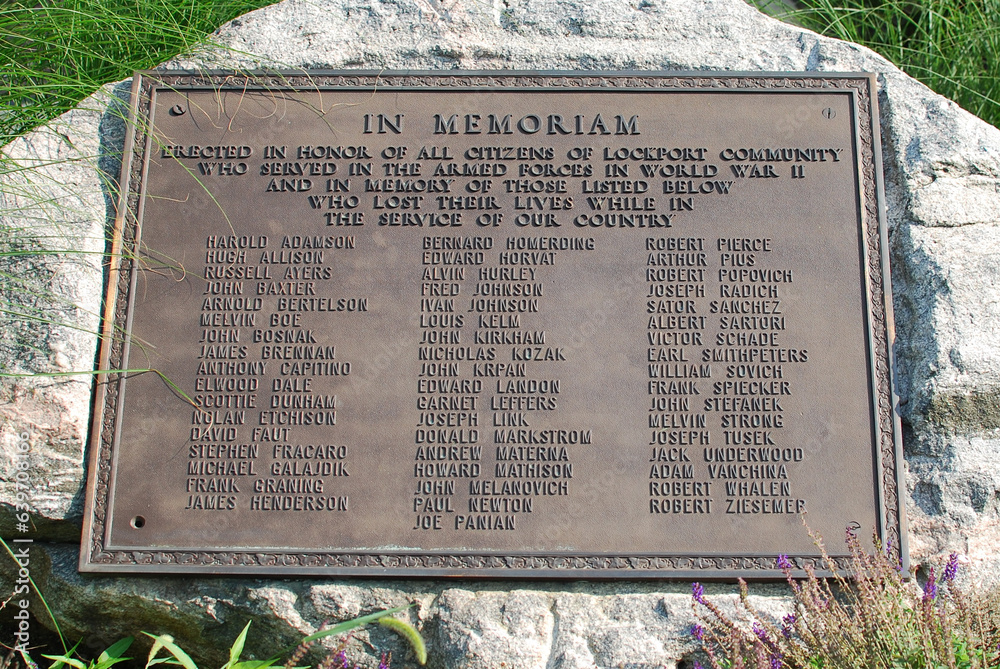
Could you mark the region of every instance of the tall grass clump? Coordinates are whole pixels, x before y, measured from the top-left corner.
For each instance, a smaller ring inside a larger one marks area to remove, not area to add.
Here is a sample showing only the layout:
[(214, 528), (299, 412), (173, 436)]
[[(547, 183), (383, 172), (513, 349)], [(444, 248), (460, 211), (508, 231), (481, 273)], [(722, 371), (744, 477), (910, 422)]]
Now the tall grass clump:
[(277, 0), (4, 0), (0, 7), (0, 146), (67, 111), (105, 84), (129, 77), (134, 70), (148, 68), (195, 47), (224, 22), (255, 9), (271, 4)]
[(799, 0), (797, 9), (788, 10), (778, 4), (779, 0), (754, 0), (754, 4), (781, 18), (828, 36), (863, 44), (881, 54), (908, 74), (995, 126), (1000, 126), (1000, 0)]
[[(361, 656), (361, 664), (348, 659), (348, 646), (352, 641), (352, 634), (369, 625), (376, 624), (393, 632), (408, 644), (413, 660), (422, 667), (427, 661), (427, 648), (420, 631), (407, 621), (394, 616), (411, 608), (412, 604), (382, 610), (331, 625), (324, 623), (318, 631), (301, 639), (295, 646), (282, 649), (265, 659), (242, 659), (250, 635), (252, 622), (247, 622), (226, 653), (229, 659), (219, 669), (309, 669), (300, 665), (320, 642), (327, 639), (334, 639), (338, 642), (331, 648), (324, 648), (325, 653), (315, 669), (371, 669), (373, 660), (366, 652), (354, 653)], [(77, 650), (82, 641), (70, 647), (46, 598), (30, 574), (27, 579), (31, 589), (44, 609), (61, 646), (61, 652), (46, 653), (43, 648), (0, 642), (9, 653), (0, 655), (0, 669), (41, 669), (37, 656), (52, 661), (47, 669), (111, 669), (119, 664), (133, 661), (124, 655), (131, 647), (136, 637), (128, 636), (112, 644), (95, 658), (82, 656)], [(134, 663), (129, 666), (147, 669), (163, 664), (191, 669), (199, 669), (198, 663), (168, 634), (142, 633), (151, 643), (145, 665)], [(18, 560), (8, 542), (0, 537), (0, 556), (5, 554), (20, 567)], [(392, 654), (384, 651), (377, 662), (378, 669), (390, 669)], [(16, 596), (24, 596), (26, 592), (19, 592)]]
[(712, 669), (984, 669), (1000, 667), (1000, 612), (995, 591), (992, 595), (974, 594), (960, 584), (958, 555), (952, 554), (947, 564), (928, 569), (923, 586), (904, 579), (897, 559), (888, 551), (866, 552), (855, 534), (848, 533), (847, 542), (851, 555), (850, 574), (840, 574), (824, 551), (825, 566), (834, 576), (819, 579), (809, 565), (802, 565), (808, 577), (800, 582), (791, 575), (796, 566), (784, 555), (778, 559), (794, 596), (791, 611), (776, 623), (752, 607), (745, 582), (740, 581), (740, 601), (735, 615), (728, 615), (715, 603), (706, 598), (700, 584), (693, 584), (694, 608), (701, 623), (691, 631), (701, 644)]

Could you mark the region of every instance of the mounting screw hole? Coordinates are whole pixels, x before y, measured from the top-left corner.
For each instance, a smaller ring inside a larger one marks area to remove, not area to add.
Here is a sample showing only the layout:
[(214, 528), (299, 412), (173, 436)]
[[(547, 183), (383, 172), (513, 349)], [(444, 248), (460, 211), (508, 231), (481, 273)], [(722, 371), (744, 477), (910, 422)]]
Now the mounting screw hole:
[(141, 516), (135, 516), (130, 523), (133, 528), (138, 529), (143, 528), (146, 523), (145, 517)]

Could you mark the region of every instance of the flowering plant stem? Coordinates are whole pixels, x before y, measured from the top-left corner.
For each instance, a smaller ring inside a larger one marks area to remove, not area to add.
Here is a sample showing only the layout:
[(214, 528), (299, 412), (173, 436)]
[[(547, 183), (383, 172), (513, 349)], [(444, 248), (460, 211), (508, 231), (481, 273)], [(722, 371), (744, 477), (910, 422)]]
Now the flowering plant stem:
[[(751, 605), (747, 584), (740, 579), (740, 595), (736, 616), (724, 614), (720, 606), (705, 596), (703, 586), (694, 583), (692, 604), (700, 622), (691, 630), (713, 669), (985, 669), (1000, 666), (1000, 611), (997, 592), (972, 594), (960, 584), (957, 554), (952, 554), (943, 570), (927, 567), (922, 586), (903, 577), (898, 555), (874, 542), (874, 552), (868, 553), (854, 532), (848, 531), (845, 539), (851, 556), (849, 573), (840, 573), (816, 536), (829, 578), (819, 578), (811, 565), (780, 556), (777, 564), (782, 568), (793, 597), (790, 611), (777, 622)], [(795, 571), (806, 574), (803, 580), (792, 575)]]

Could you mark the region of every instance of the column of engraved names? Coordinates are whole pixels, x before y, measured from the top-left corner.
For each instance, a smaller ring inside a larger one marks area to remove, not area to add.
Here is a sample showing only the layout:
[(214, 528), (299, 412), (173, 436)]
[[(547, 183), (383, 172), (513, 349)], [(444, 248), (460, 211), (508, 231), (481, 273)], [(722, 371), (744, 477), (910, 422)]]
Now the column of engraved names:
[(252, 441), (247, 417), (257, 410), (261, 378), (266, 373), (266, 364), (251, 357), (249, 334), (258, 323), (264, 301), (247, 288), (256, 280), (268, 277), (268, 268), (257, 266), (247, 256), (267, 247), (267, 237), (260, 235), (208, 235), (205, 240), (205, 264), (201, 273), (205, 280), (198, 317), (198, 352), (194, 383), (194, 409), (191, 414), (191, 430), (185, 487), (187, 494), (185, 509), (196, 511), (231, 511), (239, 507), (239, 493), (249, 489), (258, 473), (260, 446)]
[[(546, 305), (557, 306), (563, 297), (546, 290), (545, 278), (561, 263), (571, 265), (576, 254), (592, 252), (596, 249), (593, 237), (508, 235), (492, 257), (496, 265), (481, 268), (469, 307), (477, 326), (476, 341), (495, 345), (496, 361), (475, 366), (475, 374), (485, 378), (492, 394), (490, 400), (493, 458), (492, 476), (470, 486), (468, 529), (516, 530), (519, 517), (537, 512), (536, 503), (540, 498), (569, 495), (576, 449), (592, 444), (593, 435), (590, 427), (566, 425), (559, 420), (565, 369), (573, 363), (566, 349), (551, 339), (543, 324)], [(504, 180), (507, 192), (530, 192), (532, 182)], [(535, 225), (536, 217), (518, 214), (514, 224), (523, 227)], [(514, 210), (525, 208), (527, 197), (515, 196)]]
[(718, 415), (722, 430), (722, 442), (702, 451), (709, 475), (718, 487), (714, 491), (726, 514), (800, 514), (806, 510), (806, 500), (796, 497), (789, 474), (792, 467), (803, 459), (803, 450), (784, 437), (787, 422), (786, 403), (795, 392), (788, 369), (808, 362), (809, 351), (795, 347), (787, 332), (795, 325), (790, 322), (781, 300), (783, 287), (793, 282), (792, 269), (769, 266), (768, 260), (776, 242), (770, 238), (739, 238), (719, 237), (714, 244), (720, 262), (718, 298), (710, 301), (709, 310), (718, 320), (719, 329), (712, 347), (703, 350), (703, 361), (716, 363), (723, 373), (713, 384), (711, 397), (705, 399), (705, 409)]
[[(188, 482), (188, 508), (263, 511), (347, 510), (347, 496), (327, 494), (328, 478), (349, 475), (346, 466), (347, 446), (327, 443), (294, 443), (298, 427), (336, 425), (336, 397), (314, 385), (315, 378), (350, 374), (350, 362), (335, 360), (336, 348), (319, 342), (313, 330), (304, 326), (304, 313), (365, 311), (366, 299), (299, 298), (320, 294), (316, 287), (334, 276), (329, 266), (324, 265), (326, 251), (354, 248), (354, 236), (308, 236), (286, 235), (274, 240), (264, 235), (211, 235), (206, 240), (205, 294), (200, 315), (203, 341), (195, 383), (195, 401), (199, 408), (192, 420), (200, 425), (192, 430)], [(270, 383), (262, 387), (262, 378)]]
[(647, 325), (646, 342), (649, 405), (648, 410), (648, 427), (650, 431), (649, 513), (655, 515), (674, 515), (709, 514), (718, 511), (712, 496), (712, 482), (708, 480), (696, 454), (713, 442), (700, 399), (712, 376), (712, 365), (698, 359), (698, 353), (705, 342), (707, 318), (704, 314), (703, 304), (708, 268), (708, 257), (705, 237), (648, 237), (644, 239)]
[(266, 372), (266, 363), (253, 358), (249, 335), (259, 323), (263, 301), (249, 288), (254, 281), (269, 278), (269, 268), (256, 265), (250, 254), (258, 253), (267, 246), (268, 237), (257, 235), (208, 235), (205, 240), (204, 286), (198, 316), (199, 334), (193, 398), (195, 406), (192, 412), (185, 488), (187, 495), (185, 509), (202, 512), (233, 511), (240, 506), (240, 494), (250, 489), (259, 474), (260, 445), (253, 440), (251, 418), (257, 409), (261, 378)]
[(334, 391), (339, 379), (351, 373), (352, 363), (338, 355), (336, 341), (329, 341), (328, 332), (347, 332), (343, 320), (368, 311), (368, 298), (357, 296), (346, 297), (335, 292), (335, 255), (354, 251), (357, 236), (345, 234), (298, 235), (286, 234), (275, 240), (275, 248), (261, 252), (258, 262), (271, 269), (269, 280), (255, 282), (255, 292), (262, 297), (268, 310), (266, 327), (255, 329), (252, 337), (262, 361), (270, 365), (267, 404), (258, 411), (255, 432), (270, 459), (266, 475), (255, 483), (249, 509), (262, 512), (348, 512), (350, 498), (339, 489), (338, 481), (350, 475), (348, 467), (349, 446), (337, 442), (338, 398)]
[(704, 306), (710, 245), (705, 237), (683, 235), (696, 211), (730, 197), (733, 181), (717, 178), (721, 170), (706, 147), (676, 145), (650, 133), (640, 145), (611, 144), (593, 153), (600, 158), (602, 178), (583, 182), (584, 202), (591, 212), (576, 217), (574, 224), (636, 231), (644, 267), (643, 311), (646, 327), (642, 379), (649, 401), (644, 422), (648, 430), (648, 513), (655, 516), (698, 515), (717, 512), (712, 486), (700, 461), (699, 450), (711, 445), (713, 437), (700, 399), (712, 377), (712, 365), (699, 360), (699, 351), (706, 342), (708, 324)]
[(419, 310), (420, 341), (418, 349), (417, 408), (419, 412), (415, 432), (414, 477), (416, 481), (412, 504), (415, 516), (412, 530), (444, 530), (457, 518), (456, 481), (460, 479), (477, 480), (482, 471), (482, 445), (480, 437), (480, 408), (482, 380), (470, 378), (474, 362), (486, 359), (487, 351), (482, 347), (470, 345), (464, 329), (467, 317), (459, 302), (470, 273), (483, 265), (486, 251), (493, 247), (491, 236), (442, 234), (422, 236), (420, 255)]

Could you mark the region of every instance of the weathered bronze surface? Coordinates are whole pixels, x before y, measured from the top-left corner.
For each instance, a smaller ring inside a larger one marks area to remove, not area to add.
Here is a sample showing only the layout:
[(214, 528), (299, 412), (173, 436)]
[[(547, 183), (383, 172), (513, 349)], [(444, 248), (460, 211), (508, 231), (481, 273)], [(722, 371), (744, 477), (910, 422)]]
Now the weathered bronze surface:
[(801, 567), (819, 559), (801, 520), (830, 539), (829, 552), (842, 562), (845, 526), (906, 550), (899, 496), (899, 435), (890, 380), (891, 315), (888, 294), (874, 79), (867, 75), (400, 73), (324, 73), (273, 75), (148, 73), (136, 78), (102, 360), (99, 378), (82, 568), (89, 571), (541, 577), (779, 576), (775, 558), (786, 553)]

